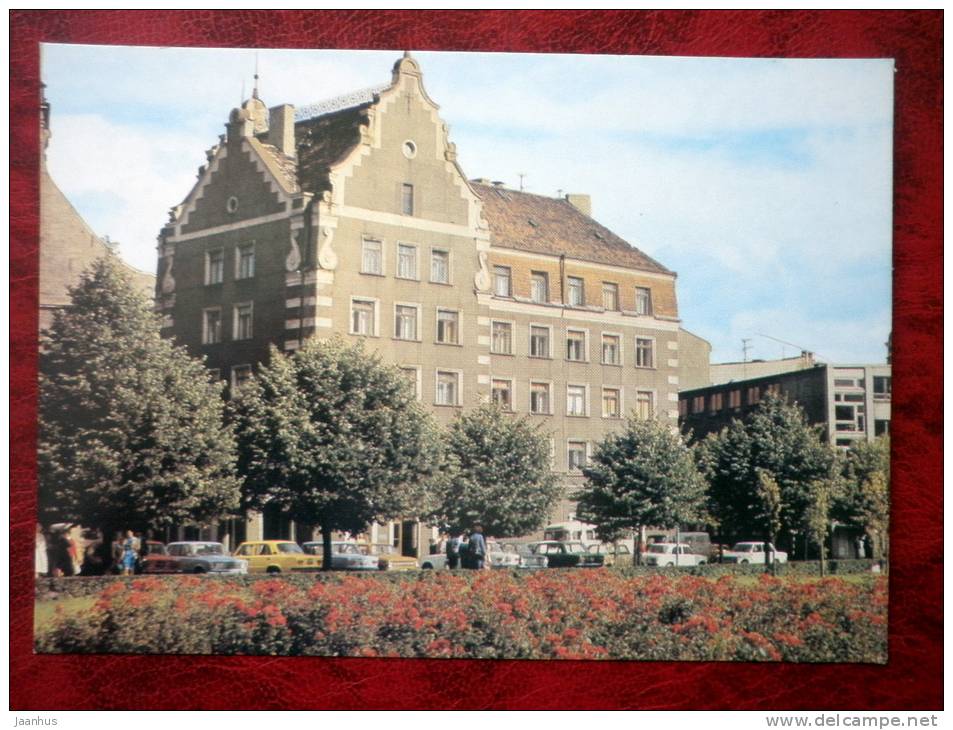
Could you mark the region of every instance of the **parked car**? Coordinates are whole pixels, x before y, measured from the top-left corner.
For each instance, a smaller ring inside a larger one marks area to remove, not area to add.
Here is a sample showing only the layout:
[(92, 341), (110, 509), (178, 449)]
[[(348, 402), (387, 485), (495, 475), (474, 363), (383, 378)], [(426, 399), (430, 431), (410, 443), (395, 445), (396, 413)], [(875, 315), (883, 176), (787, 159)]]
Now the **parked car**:
[(378, 570), (387, 571), (400, 571), (415, 570), (419, 567), (416, 559), (412, 557), (402, 555), (398, 552), (397, 548), (389, 544), (376, 544), (368, 545), (364, 544), (363, 546), (369, 554), (378, 557)]
[(322, 556), (307, 555), (297, 543), (285, 540), (264, 540), (262, 541), (248, 541), (240, 544), (233, 555), (248, 561), (248, 573), (269, 573), (276, 574), (284, 572), (314, 572), (322, 569)]
[(137, 560), (134, 573), (139, 574), (146, 572), (146, 564), (150, 556), (166, 556), (166, 545), (159, 541), (147, 540), (142, 542), (138, 560)]
[(547, 567), (552, 568), (577, 567), (603, 567), (605, 556), (590, 552), (582, 542), (568, 541), (545, 541), (532, 544), (531, 548), (534, 555), (545, 556), (547, 560)]
[(596, 543), (588, 546), (589, 551), (604, 556), (604, 563), (607, 567), (615, 564), (617, 558), (621, 558), (625, 560), (632, 558), (632, 552), (626, 544)]
[(689, 567), (707, 564), (707, 555), (702, 555), (695, 553), (690, 545), (683, 543), (652, 543), (642, 555), (644, 565), (655, 567)]
[(441, 570), (447, 568), (447, 558), (446, 554), (429, 554), (420, 559), (420, 568), (426, 570)]
[(518, 554), (504, 550), (502, 545), (495, 540), (487, 540), (487, 553), (486, 560), (490, 567), (494, 569), (515, 569), (520, 567), (521, 560)]
[(768, 560), (766, 549), (773, 552), (774, 563), (787, 563), (788, 556), (786, 552), (776, 550), (772, 543), (758, 542), (739, 542), (734, 545), (731, 550), (725, 550), (722, 554), (722, 562), (740, 564), (757, 563), (764, 564)]
[(224, 546), (217, 542), (185, 541), (172, 543), (165, 547), (162, 553), (152, 553), (143, 560), (143, 572), (152, 574), (157, 573), (183, 573), (244, 574), (248, 572), (248, 561), (233, 557), (226, 552)]
[[(331, 564), (332, 570), (358, 570), (362, 571), (371, 570), (375, 571), (379, 569), (379, 561), (377, 556), (371, 555), (364, 549), (355, 543), (343, 541), (331, 541), (332, 555)], [(323, 542), (306, 542), (301, 546), (307, 554), (323, 556)]]

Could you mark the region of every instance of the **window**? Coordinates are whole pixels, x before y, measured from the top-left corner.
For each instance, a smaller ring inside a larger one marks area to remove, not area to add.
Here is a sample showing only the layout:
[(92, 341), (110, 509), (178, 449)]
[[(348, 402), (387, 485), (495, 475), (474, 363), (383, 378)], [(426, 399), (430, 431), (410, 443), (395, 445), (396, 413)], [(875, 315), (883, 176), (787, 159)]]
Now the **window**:
[(603, 293), (603, 308), (608, 311), (618, 311), (619, 307), (619, 289), (617, 283), (603, 282), (602, 295)]
[(586, 416), (588, 411), (586, 400), (586, 386), (582, 385), (567, 385), (567, 415), (572, 416)]
[(362, 256), (361, 273), (379, 275), (383, 274), (382, 242), (378, 239), (364, 238), (362, 242)]
[(252, 303), (235, 304), (234, 311), (233, 340), (246, 340), (252, 338), (253, 312), (253, 307)]
[(741, 391), (736, 389), (729, 392), (729, 408), (741, 408)]
[(204, 309), (202, 341), (203, 344), (215, 344), (222, 341), (221, 322), (222, 324), (221, 313), (221, 308)]
[(636, 417), (642, 420), (650, 420), (654, 418), (655, 411), (654, 404), (654, 393), (651, 391), (643, 391), (636, 391), (636, 405), (635, 407)]
[(709, 409), (711, 413), (715, 413), (719, 411), (723, 408), (723, 393), (713, 393), (710, 397)]
[(842, 378), (835, 378), (834, 383), (835, 387), (855, 387), (856, 381), (852, 379)]
[(232, 378), (232, 388), (239, 388), (249, 381), (252, 376), (252, 365), (244, 364), (233, 366), (231, 370)]
[(492, 379), (491, 394), (492, 402), (504, 410), (509, 411), (513, 410), (513, 386), (511, 380), (497, 379)]
[(502, 266), (493, 266), (494, 282), (494, 295), (502, 297), (511, 297), (511, 271), (510, 267)]
[(401, 189), (401, 210), (404, 215), (414, 215), (414, 188), (412, 184), (403, 183)]
[(419, 310), (416, 306), (406, 305), (395, 305), (395, 322), (394, 335), (396, 339), (416, 341), (418, 339), (417, 330), (418, 314)]
[(576, 277), (568, 277), (568, 304), (571, 306), (583, 306), (585, 302), (584, 287), (583, 279)]
[(697, 396), (692, 399), (692, 414), (702, 413), (705, 408), (705, 396)]
[(888, 400), (891, 398), (892, 390), (892, 376), (873, 376), (873, 384), (874, 398), (877, 400)]
[(417, 247), (413, 245), (398, 243), (398, 254), (397, 277), (399, 278), (416, 280), (418, 278), (417, 269)]
[(550, 383), (540, 382), (530, 382), (530, 409), (531, 413), (536, 414), (547, 415), (551, 414), (551, 399), (550, 395), (551, 387)]
[(621, 339), (619, 335), (607, 334), (602, 334), (602, 364), (617, 365), (621, 364), (621, 349), (620, 347)]
[(431, 263), (431, 282), (448, 284), (450, 281), (450, 269), (449, 252), (444, 250), (436, 250), (432, 250)]
[(636, 287), (635, 294), (636, 313), (640, 315), (650, 315), (652, 312), (651, 291), (649, 288), (641, 287)]
[(437, 325), (436, 342), (446, 344), (459, 344), (459, 330), (458, 325), (459, 313), (455, 311), (437, 309)]
[(875, 419), (875, 436), (880, 436), (889, 435), (890, 431), (890, 421), (888, 420)]
[(684, 418), (688, 413), (688, 401), (685, 399), (679, 399), (679, 406), (678, 410), (679, 412), (679, 416)]
[(580, 471), (586, 465), (587, 459), (587, 443), (584, 441), (569, 441), (567, 452), (567, 463), (569, 471)]
[(509, 355), (513, 354), (512, 345), (512, 324), (508, 322), (493, 321), (491, 327), (491, 352), (498, 354), (505, 354)]
[(530, 357), (546, 358), (550, 358), (550, 331), (548, 327), (530, 325)]
[(654, 340), (649, 338), (636, 338), (636, 367), (645, 368), (654, 368)]
[(367, 336), (376, 336), (377, 332), (376, 321), (376, 301), (372, 300), (357, 299), (353, 299), (351, 303), (351, 334)]
[(454, 372), (438, 371), (436, 379), (436, 405), (455, 406), (459, 404), (459, 374)]
[(533, 302), (540, 303), (545, 303), (549, 301), (548, 286), (548, 274), (544, 272), (534, 272), (531, 272), (531, 286), (530, 297)]
[(587, 361), (586, 332), (582, 330), (567, 330), (567, 359), (573, 361)]
[(621, 415), (621, 391), (617, 388), (603, 388), (602, 393), (602, 414), (604, 418), (619, 418)]
[(760, 388), (757, 386), (752, 386), (747, 388), (746, 397), (746, 401), (747, 405), (752, 405), (757, 404), (760, 400)]
[(255, 273), (255, 251), (253, 243), (249, 243), (238, 246), (236, 250), (236, 279), (243, 279), (252, 278)]
[(410, 384), (417, 399), (420, 400), (420, 371), (418, 367), (412, 366), (403, 366), (399, 368), (404, 376)]
[(224, 276), (224, 249), (219, 249), (208, 251), (206, 255), (205, 285), (222, 284)]

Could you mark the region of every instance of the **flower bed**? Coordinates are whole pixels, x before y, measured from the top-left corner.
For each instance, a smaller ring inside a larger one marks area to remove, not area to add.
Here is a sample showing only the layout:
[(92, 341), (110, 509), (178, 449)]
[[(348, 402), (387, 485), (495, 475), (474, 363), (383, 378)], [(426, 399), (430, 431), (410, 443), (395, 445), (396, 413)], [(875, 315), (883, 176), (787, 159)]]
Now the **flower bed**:
[(628, 576), (610, 571), (553, 571), (525, 575), (493, 571), (473, 573), (422, 573), (395, 581), (388, 576), (303, 576), (254, 580), (189, 576), (137, 578), (111, 582), (97, 597), (94, 608), (82, 615), (62, 614), (36, 636), (37, 652), (82, 652), (317, 655), (339, 656), (707, 660), (886, 662), (887, 587), (885, 578), (793, 580), (765, 576), (744, 579), (662, 575)]

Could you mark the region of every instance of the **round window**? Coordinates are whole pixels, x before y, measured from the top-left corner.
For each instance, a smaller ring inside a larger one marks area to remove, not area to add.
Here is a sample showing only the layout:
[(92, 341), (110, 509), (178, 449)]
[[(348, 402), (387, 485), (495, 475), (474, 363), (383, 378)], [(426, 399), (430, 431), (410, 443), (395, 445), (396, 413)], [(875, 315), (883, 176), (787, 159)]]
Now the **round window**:
[(227, 199), (226, 205), (226, 209), (228, 213), (234, 213), (237, 211), (239, 203), (237, 197), (232, 196)]
[(403, 143), (402, 150), (403, 153), (406, 158), (411, 159), (415, 157), (417, 153), (417, 148), (414, 142), (410, 140), (407, 140)]

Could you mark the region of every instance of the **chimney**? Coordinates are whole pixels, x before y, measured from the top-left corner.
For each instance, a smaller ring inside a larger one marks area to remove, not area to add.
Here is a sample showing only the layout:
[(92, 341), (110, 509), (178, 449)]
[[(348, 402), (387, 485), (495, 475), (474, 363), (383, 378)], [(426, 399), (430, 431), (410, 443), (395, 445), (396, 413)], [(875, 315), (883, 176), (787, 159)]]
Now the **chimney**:
[(295, 111), (293, 105), (283, 104), (270, 108), (270, 114), (268, 140), (269, 144), (273, 145), (287, 157), (295, 157), (296, 153), (294, 129), (294, 119)]
[(591, 217), (592, 212), (591, 201), (591, 196), (587, 194), (567, 194), (564, 199), (585, 215)]

